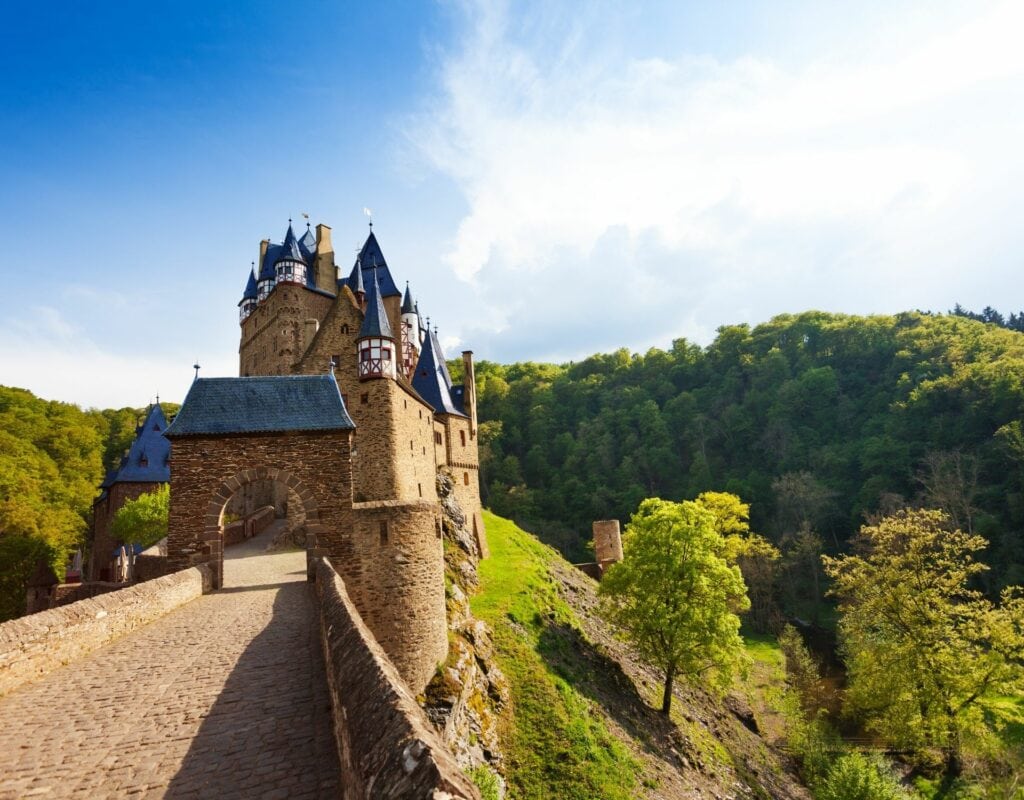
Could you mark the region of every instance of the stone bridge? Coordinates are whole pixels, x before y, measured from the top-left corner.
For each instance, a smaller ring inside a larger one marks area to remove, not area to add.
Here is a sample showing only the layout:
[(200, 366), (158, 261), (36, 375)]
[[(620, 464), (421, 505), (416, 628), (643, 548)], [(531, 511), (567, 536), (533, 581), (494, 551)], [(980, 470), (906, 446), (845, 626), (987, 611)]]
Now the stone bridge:
[[(319, 564), (320, 602), (307, 577), (306, 552), (264, 553), (277, 525), (263, 534), (225, 551), (223, 588), (195, 599), (39, 679), (21, 685), (0, 698), (0, 797), (176, 798), (478, 797), (430, 728), (394, 670), (364, 628), (328, 563)], [(30, 616), (0, 626), (0, 672), (11, 667), (11, 643)]]

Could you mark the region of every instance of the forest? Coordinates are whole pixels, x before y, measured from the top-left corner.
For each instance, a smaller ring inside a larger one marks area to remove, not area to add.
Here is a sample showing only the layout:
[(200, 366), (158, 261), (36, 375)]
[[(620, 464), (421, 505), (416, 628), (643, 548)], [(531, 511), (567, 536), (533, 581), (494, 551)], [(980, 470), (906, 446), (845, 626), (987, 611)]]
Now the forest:
[(0, 621), (24, 614), (25, 582), (41, 558), (48, 560), (58, 575), (62, 575), (69, 554), (83, 545), (93, 503), (104, 473), (115, 466), (133, 439), (141, 411), (133, 409), (83, 411), (75, 405), (39, 399), (26, 390), (0, 386)]
[(981, 579), (992, 596), (1004, 586), (1024, 582), (1024, 336), (989, 308), (988, 321), (959, 307), (948, 315), (919, 312), (864, 317), (816, 312), (782, 315), (758, 326), (724, 325), (706, 349), (682, 339), (639, 355), (624, 349), (563, 365), (481, 363), (477, 369), (480, 399), (482, 480), (485, 505), (540, 535), (577, 563), (593, 559), (587, 548), (592, 520), (614, 518), (625, 521), (645, 497), (687, 500), (707, 491), (730, 492), (750, 504), (751, 527), (783, 550), (778, 577), (785, 612), (827, 616), (821, 554), (837, 554), (864, 523), (909, 505), (943, 509), (956, 526), (991, 543), (980, 557), (993, 567)]

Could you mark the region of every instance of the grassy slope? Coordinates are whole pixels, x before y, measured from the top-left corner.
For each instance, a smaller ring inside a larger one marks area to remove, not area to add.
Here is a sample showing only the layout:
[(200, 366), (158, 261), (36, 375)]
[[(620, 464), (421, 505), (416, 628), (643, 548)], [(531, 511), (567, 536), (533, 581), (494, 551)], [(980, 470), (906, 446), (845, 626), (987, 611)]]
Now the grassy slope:
[(515, 527), (513, 523), (484, 512), (491, 555), (479, 567), (481, 590), (470, 603), (475, 616), (492, 626), (499, 665), (508, 679), (514, 702), (514, 724), (505, 733), (507, 752), (507, 775), (512, 795), (517, 798), (629, 798), (636, 783), (637, 764), (626, 749), (611, 735), (600, 717), (592, 712), (591, 703), (550, 667), (545, 657), (550, 641), (544, 634), (549, 623), (575, 625), (574, 614), (560, 596), (544, 565), (550, 556), (547, 548)]
[[(505, 770), (512, 798), (678, 798), (730, 794), (736, 797), (804, 797), (760, 738), (745, 729), (722, 705), (697, 690), (680, 689), (671, 722), (651, 708), (660, 695), (660, 677), (613, 640), (595, 610), (594, 583), (563, 561), (557, 553), (504, 519), (485, 513), (491, 556), (479, 565), (480, 591), (471, 601), (473, 614), (493, 627), (496, 657), (510, 684), (514, 713), (506, 717), (502, 737), (506, 755)], [(771, 703), (756, 702), (781, 675), (775, 664), (781, 654), (753, 652), (766, 667), (755, 671), (748, 695), (759, 717), (759, 706), (768, 712)], [(770, 648), (768, 644), (751, 643), (752, 650)]]

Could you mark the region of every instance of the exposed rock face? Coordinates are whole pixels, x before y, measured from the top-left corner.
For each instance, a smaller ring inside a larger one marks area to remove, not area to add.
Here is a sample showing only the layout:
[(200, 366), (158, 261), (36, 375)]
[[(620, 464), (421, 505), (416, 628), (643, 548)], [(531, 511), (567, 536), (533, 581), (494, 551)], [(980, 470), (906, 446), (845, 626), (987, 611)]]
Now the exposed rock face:
[(455, 756), (460, 767), (467, 770), (483, 766), (500, 769), (502, 756), (499, 748), (497, 728), (498, 714), (509, 697), (506, 680), (494, 660), (490, 631), (487, 625), (471, 616), (468, 597), (478, 584), (476, 567), (480, 554), (466, 517), (455, 498), (453, 477), (443, 470), (437, 477), (437, 490), (443, 512), (442, 523), (445, 541), (446, 602), (450, 635), (449, 658), (424, 691), (423, 705), (428, 717), (441, 732), (444, 743)]

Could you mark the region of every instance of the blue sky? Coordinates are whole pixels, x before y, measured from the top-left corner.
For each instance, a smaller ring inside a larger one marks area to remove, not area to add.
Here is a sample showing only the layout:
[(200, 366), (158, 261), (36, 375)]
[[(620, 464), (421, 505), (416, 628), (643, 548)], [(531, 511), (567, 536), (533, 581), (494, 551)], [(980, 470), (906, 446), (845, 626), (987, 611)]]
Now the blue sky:
[(851, 5), (791, 1), (766, 3), (273, 3), (51, 4), (43, 10), (8, 7), (0, 66), (0, 272), (0, 383), (26, 387), (43, 396), (97, 406), (143, 405), (155, 395), (180, 401), (198, 358), (206, 375), (237, 374), (237, 302), (261, 237), (282, 238), (289, 217), (331, 224), (339, 263), (366, 237), (366, 206), (397, 280), (408, 280), (451, 351), (464, 346), (492, 360), (569, 359), (624, 345), (639, 351), (681, 336), (706, 344), (718, 326), (812, 308), (863, 314), (954, 305), (1020, 310), (1024, 193), (1024, 53), (1016, 38), (1024, 23), (1020, 3), (869, 2)]

